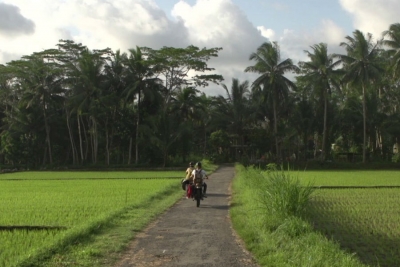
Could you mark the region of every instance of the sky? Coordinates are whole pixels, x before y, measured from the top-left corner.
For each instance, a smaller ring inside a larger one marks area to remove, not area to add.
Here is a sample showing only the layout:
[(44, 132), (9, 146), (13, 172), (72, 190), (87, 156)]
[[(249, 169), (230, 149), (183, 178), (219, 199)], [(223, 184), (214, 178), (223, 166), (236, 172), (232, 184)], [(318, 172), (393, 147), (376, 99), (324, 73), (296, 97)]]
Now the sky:
[[(0, 64), (5, 64), (10, 61), (46, 49), (55, 48), (60, 39), (69, 39), (87, 46), (90, 49), (102, 49), (107, 47), (124, 52), (137, 46), (145, 46), (158, 49), (164, 46), (183, 47), (194, 45), (201, 48), (223, 47), (218, 57), (210, 60), (207, 66), (215, 68), (215, 72), (223, 75), (225, 84), (230, 88), (232, 78), (252, 82), (257, 75), (243, 72), (245, 68), (255, 64), (248, 58), (264, 41), (279, 42), (282, 60), (289, 58), (296, 64), (307, 59), (304, 50), (311, 50), (310, 46), (323, 42), (327, 44), (329, 53), (344, 53), (341, 43), (357, 29), (365, 33), (372, 33), (375, 39), (381, 38), (382, 32), (388, 29), (391, 24), (400, 22), (398, 15), (400, 8), (400, 0), (220, 0), (0, 0)], [(209, 95), (225, 94), (220, 84), (200, 89)]]

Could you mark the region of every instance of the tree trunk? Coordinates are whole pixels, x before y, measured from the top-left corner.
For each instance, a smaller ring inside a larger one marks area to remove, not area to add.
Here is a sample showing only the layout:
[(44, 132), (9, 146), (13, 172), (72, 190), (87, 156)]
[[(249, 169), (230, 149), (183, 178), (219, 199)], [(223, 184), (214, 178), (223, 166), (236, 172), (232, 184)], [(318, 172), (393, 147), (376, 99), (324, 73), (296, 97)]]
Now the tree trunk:
[(46, 141), (48, 149), (49, 157), (49, 163), (52, 164), (53, 162), (52, 157), (52, 153), (50, 137), (50, 128), (48, 124), (47, 117), (46, 109), (45, 107), (45, 103), (43, 103), (43, 112), (45, 125), (46, 137)]
[(81, 165), (84, 161), (83, 144), (82, 137), (81, 126), (79, 125), (81, 125), (79, 113), (77, 113), (77, 119), (78, 127), (79, 137), (80, 147), (81, 161)]
[(43, 158), (42, 165), (45, 165), (46, 164), (47, 152), (47, 147), (45, 147), (44, 150)]
[(106, 121), (105, 125), (106, 143), (106, 163), (109, 167), (110, 162), (110, 158), (109, 143), (109, 136), (107, 124), (107, 118)]
[(73, 136), (71, 127), (70, 122), (70, 120), (67, 108), (65, 108), (67, 122), (67, 126), (70, 140), (72, 152), (73, 160), (73, 164), (74, 166), (77, 162), (77, 151)]
[[(113, 144), (115, 131), (116, 112), (116, 107), (114, 107), (112, 119), (111, 126), (111, 133), (109, 137), (109, 145), (108, 143), (109, 150), (109, 154), (113, 149), (114, 142)], [(108, 161), (110, 162), (110, 155), (107, 157), (109, 157)], [(118, 156), (117, 162), (119, 162), (119, 158)], [(108, 122), (108, 119), (107, 120)]]
[(366, 147), (367, 135), (366, 118), (367, 117), (366, 110), (366, 96), (365, 87), (364, 83), (362, 83), (362, 87), (363, 99), (362, 103), (363, 105), (363, 163), (367, 162), (366, 161)]
[[(87, 162), (88, 158), (89, 148), (89, 144), (86, 128), (84, 123), (83, 118), (84, 117), (80, 116), (83, 129), (83, 132), (85, 140), (85, 146), (84, 157), (84, 161)], [(88, 124), (89, 126), (89, 121)]]
[(93, 153), (92, 157), (94, 165), (95, 164), (97, 163), (98, 151), (98, 138), (97, 123), (96, 119), (92, 116), (91, 115), (92, 127), (92, 142), (93, 147), (92, 149)]
[(130, 137), (129, 148), (128, 161), (128, 165), (132, 164), (131, 163), (132, 155), (132, 151), (133, 139), (134, 138)]
[(139, 134), (140, 116), (140, 106), (141, 96), (140, 91), (139, 89), (138, 95), (138, 99), (137, 120), (136, 126), (135, 147), (135, 164), (138, 164), (139, 160), (139, 148), (138, 144), (139, 138)]
[(319, 136), (318, 132), (315, 132), (314, 135), (314, 159), (316, 158), (318, 150)]
[(92, 117), (89, 117), (88, 124), (89, 135), (90, 139), (90, 143), (91, 155), (92, 163), (95, 163), (95, 151), (94, 146), (95, 148), (94, 139), (94, 127), (93, 122), (91, 118)]
[(204, 125), (204, 151), (203, 155), (206, 155), (207, 149), (207, 134), (206, 125)]
[(163, 154), (164, 155), (163, 158), (163, 166), (165, 169), (166, 165), (168, 153), (168, 150), (166, 149)]
[(277, 120), (277, 113), (276, 106), (276, 102), (274, 99), (273, 103), (273, 107), (274, 125), (274, 130), (275, 140), (276, 152), (277, 160), (279, 161), (281, 160), (281, 156), (280, 154), (278, 141)]
[(326, 149), (327, 129), (327, 107), (328, 103), (327, 98), (327, 92), (324, 92), (324, 110), (323, 135), (322, 143), (321, 156), (321, 160), (324, 161), (325, 161)]

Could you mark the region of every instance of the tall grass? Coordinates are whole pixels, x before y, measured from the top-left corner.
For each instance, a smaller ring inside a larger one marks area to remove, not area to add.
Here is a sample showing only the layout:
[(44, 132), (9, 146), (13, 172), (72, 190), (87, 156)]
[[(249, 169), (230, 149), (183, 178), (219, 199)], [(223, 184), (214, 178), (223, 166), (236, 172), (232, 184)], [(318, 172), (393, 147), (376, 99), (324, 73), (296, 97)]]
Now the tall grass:
[(257, 186), (259, 192), (260, 201), (265, 209), (274, 214), (284, 219), (285, 218), (293, 216), (297, 216), (301, 217), (304, 213), (310, 198), (314, 190), (311, 186), (311, 184), (304, 186), (301, 185), (299, 179), (294, 178), (290, 173), (282, 169), (278, 170), (274, 166), (267, 171), (261, 173), (263, 181), (261, 181), (260, 186)]
[(339, 244), (330, 241), (322, 235), (313, 231), (312, 226), (302, 218), (304, 214), (313, 191), (310, 186), (302, 186), (298, 180), (292, 177), (290, 173), (282, 170), (271, 169), (265, 172), (252, 168), (245, 168), (241, 165), (236, 165), (237, 172), (233, 185), (233, 197), (230, 212), (234, 228), (244, 241), (248, 250), (252, 252), (260, 266), (299, 266), (354, 267), (363, 266), (354, 256), (341, 250)]

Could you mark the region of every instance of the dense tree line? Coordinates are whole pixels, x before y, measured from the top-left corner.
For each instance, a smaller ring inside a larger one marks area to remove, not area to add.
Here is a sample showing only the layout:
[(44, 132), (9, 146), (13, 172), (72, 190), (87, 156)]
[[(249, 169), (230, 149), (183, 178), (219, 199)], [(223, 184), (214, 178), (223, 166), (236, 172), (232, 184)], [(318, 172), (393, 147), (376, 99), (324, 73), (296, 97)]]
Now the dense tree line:
[[(338, 151), (361, 152), (363, 161), (375, 159), (391, 160), (393, 146), (400, 138), (399, 84), (400, 72), (400, 24), (393, 24), (383, 34), (384, 38), (375, 40), (372, 35), (356, 30), (341, 43), (346, 54), (330, 54), (325, 43), (314, 44), (306, 53), (308, 60), (295, 65), (291, 59), (282, 59), (278, 42), (264, 42), (249, 58), (249, 66), (244, 71), (259, 74), (258, 78), (250, 82), (233, 79), (231, 89), (222, 83), (223, 77), (208, 66), (208, 61), (217, 55), (222, 48), (200, 49), (194, 46), (183, 48), (164, 47), (158, 50), (137, 46), (126, 53), (109, 49), (93, 50), (69, 40), (61, 40), (55, 49), (44, 50), (0, 66), (0, 163), (35, 167), (44, 166), (103, 164), (167, 165), (173, 162), (186, 161), (194, 155), (211, 157), (225, 161), (241, 157), (256, 159), (265, 156), (275, 160), (285, 159), (294, 153), (298, 159), (317, 158), (324, 161)], [(211, 83), (217, 84), (227, 92), (224, 96), (207, 96), (200, 90)], [(295, 73), (295, 80), (286, 77), (291, 72)], [(336, 143), (338, 149), (332, 150), (331, 143)]]

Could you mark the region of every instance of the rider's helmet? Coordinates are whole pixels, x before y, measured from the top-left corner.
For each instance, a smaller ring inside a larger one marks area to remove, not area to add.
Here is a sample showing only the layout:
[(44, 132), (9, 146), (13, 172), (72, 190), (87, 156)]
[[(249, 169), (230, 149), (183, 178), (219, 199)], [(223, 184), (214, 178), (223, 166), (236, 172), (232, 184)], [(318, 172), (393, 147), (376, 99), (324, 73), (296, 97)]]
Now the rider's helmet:
[(197, 168), (201, 168), (202, 166), (201, 162), (197, 162), (196, 165)]
[(189, 166), (192, 167), (194, 167), (194, 162), (189, 162)]

